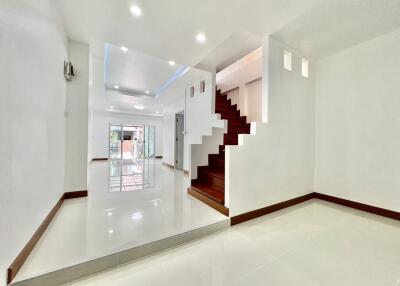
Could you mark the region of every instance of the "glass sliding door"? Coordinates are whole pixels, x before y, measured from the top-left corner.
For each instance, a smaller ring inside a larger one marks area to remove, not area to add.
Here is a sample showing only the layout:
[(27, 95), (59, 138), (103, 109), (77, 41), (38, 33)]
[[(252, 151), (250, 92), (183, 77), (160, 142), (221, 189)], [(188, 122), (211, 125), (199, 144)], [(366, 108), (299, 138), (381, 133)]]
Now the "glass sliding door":
[(155, 157), (155, 126), (144, 126), (132, 125), (114, 124), (110, 124), (109, 135), (109, 159), (135, 159), (151, 158)]
[(109, 137), (109, 158), (112, 159), (121, 159), (122, 157), (122, 147), (123, 135), (122, 137), (123, 129), (122, 124), (110, 124)]
[(134, 142), (135, 134), (137, 130), (136, 126), (133, 126), (123, 125), (123, 134), (122, 139), (123, 137), (122, 146), (122, 158), (125, 159), (133, 159), (134, 157)]
[(145, 134), (144, 149), (145, 147), (144, 154), (144, 158), (151, 158), (155, 157), (155, 126), (144, 126), (144, 131), (145, 129), (144, 136)]

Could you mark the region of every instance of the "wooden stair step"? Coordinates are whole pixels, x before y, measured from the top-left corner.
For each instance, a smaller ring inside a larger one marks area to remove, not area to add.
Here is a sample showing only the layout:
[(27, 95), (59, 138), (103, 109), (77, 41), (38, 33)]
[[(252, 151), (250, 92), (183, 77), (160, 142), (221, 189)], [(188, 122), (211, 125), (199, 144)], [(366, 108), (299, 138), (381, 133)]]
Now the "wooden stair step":
[(193, 180), (191, 186), (191, 188), (197, 191), (211, 199), (223, 205), (224, 203), (224, 193), (209, 186), (209, 185), (202, 182), (200, 182), (197, 180)]
[(237, 117), (236, 118), (232, 118), (228, 119), (226, 118), (222, 118), (224, 116), (221, 116), (221, 120), (222, 119), (226, 119), (228, 121), (228, 127), (229, 125), (229, 124), (234, 125), (245, 125), (247, 124), (245, 119)]
[(224, 137), (224, 145), (238, 145), (238, 140), (237, 138), (235, 139), (230, 138), (226, 139)]
[(220, 113), (221, 115), (221, 119), (225, 119), (229, 121), (228, 122), (231, 120), (233, 120), (237, 123), (247, 124), (246, 123), (246, 118), (244, 116), (240, 116), (240, 114), (236, 114), (226, 113)]
[(212, 167), (220, 168), (224, 168), (225, 166), (225, 156), (221, 154), (209, 154), (209, 165)]
[(221, 179), (224, 179), (224, 169), (212, 168), (211, 168), (208, 166), (200, 166), (199, 169), (199, 171), (208, 175), (211, 176)]
[(220, 109), (216, 109), (215, 112), (221, 114), (221, 116), (225, 116), (223, 115), (230, 116), (234, 116), (234, 118), (239, 117), (240, 117), (240, 111), (234, 110), (230, 110), (226, 109), (224, 110)]
[(249, 124), (243, 125), (245, 124), (239, 125), (230, 125), (228, 122), (228, 133), (246, 134), (250, 134), (250, 124)]
[(224, 168), (213, 168), (210, 166), (202, 166), (198, 168), (198, 179), (197, 177), (198, 182), (202, 182), (206, 184), (214, 189), (221, 191), (219, 192), (224, 192), (225, 187), (224, 174)]

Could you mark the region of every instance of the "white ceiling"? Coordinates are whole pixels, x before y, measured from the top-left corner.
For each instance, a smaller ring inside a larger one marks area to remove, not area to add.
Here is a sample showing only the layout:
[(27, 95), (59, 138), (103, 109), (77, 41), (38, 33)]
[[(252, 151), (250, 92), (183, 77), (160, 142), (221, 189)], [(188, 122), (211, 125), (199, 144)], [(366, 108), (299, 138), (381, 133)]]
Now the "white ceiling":
[(352, 46), (389, 32), (400, 27), (400, 0), (333, 0), (323, 2), (306, 12), (297, 19), (274, 34), (273, 36), (279, 40), (315, 59), (319, 59), (330, 55)]
[[(162, 0), (158, 1), (144, 0), (57, 0), (69, 39), (90, 43), (95, 40), (105, 43), (110, 43), (117, 46), (126, 46), (132, 50), (138, 51), (155, 57), (167, 60), (173, 59), (180, 65), (195, 66), (215, 49), (236, 30), (241, 29), (261, 37), (284, 26), (315, 5), (326, 0), (200, 0)], [(139, 19), (130, 14), (129, 8), (134, 3), (141, 7), (143, 14)], [(203, 32), (208, 40), (203, 44), (196, 43), (195, 36), (199, 32)]]
[(158, 92), (160, 92), (162, 88), (176, 73), (180, 71), (183, 67), (179, 65), (172, 66), (166, 61), (134, 51), (122, 52), (119, 46), (118, 47), (107, 44), (105, 48), (105, 83), (107, 89), (115, 89), (114, 85), (118, 85), (118, 90), (122, 91), (128, 95), (141, 95), (146, 96), (145, 91), (149, 91), (149, 96), (156, 96)]
[(217, 72), (222, 70), (231, 64), (258, 48), (262, 45), (262, 38), (246, 31), (242, 30), (237, 30), (226, 39), (217, 47), (205, 58), (197, 66), (204, 67), (215, 67)]
[[(166, 105), (177, 101), (183, 99), (186, 87), (201, 79), (211, 76), (211, 73), (191, 67), (186, 73), (179, 73), (179, 80), (171, 80), (177, 78), (177, 74), (185, 68), (181, 66), (170, 66), (168, 62), (159, 59), (135, 52), (122, 52), (119, 47), (114, 47), (97, 42), (93, 42), (91, 46), (90, 92), (89, 103), (92, 110), (144, 115), (161, 116)], [(156, 96), (149, 96), (144, 94), (144, 90), (148, 90), (155, 94), (160, 91)], [(114, 85), (118, 85), (120, 89), (110, 88)], [(138, 110), (138, 105), (144, 108)]]
[[(143, 114), (154, 114), (162, 108), (164, 103), (175, 97), (194, 73), (190, 72), (168, 89), (165, 96), (156, 99), (126, 95), (150, 90), (154, 94), (182, 66), (197, 66), (220, 69), (228, 65), (259, 45), (264, 35), (270, 34), (307, 55), (313, 58), (320, 58), (392, 30), (400, 26), (400, 0), (213, 0), (57, 0), (67, 34), (70, 39), (91, 44), (91, 54), (95, 43), (109, 43), (115, 47), (110, 49), (106, 72), (106, 80), (104, 84), (104, 73), (97, 76), (97, 83), (101, 82), (91, 104), (96, 109), (104, 110), (112, 106), (114, 110)], [(132, 4), (140, 6), (144, 14), (140, 17), (135, 17), (128, 11)], [(116, 84), (129, 92), (103, 92), (105, 83), (109, 88)], [(195, 34), (203, 32), (208, 40), (202, 44), (196, 43)], [(120, 51), (119, 46), (127, 46), (130, 51), (125, 54)], [(172, 59), (179, 65), (172, 68), (166, 63)], [(138, 110), (133, 107), (139, 103), (145, 106), (145, 110)]]

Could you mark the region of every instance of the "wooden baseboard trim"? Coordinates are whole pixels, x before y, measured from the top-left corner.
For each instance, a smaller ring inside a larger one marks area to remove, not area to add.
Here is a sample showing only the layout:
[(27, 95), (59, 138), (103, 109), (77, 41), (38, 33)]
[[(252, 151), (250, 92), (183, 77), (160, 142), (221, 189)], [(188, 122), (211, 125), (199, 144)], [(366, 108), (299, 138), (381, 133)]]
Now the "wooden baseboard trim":
[(69, 192), (65, 192), (63, 196), (63, 199), (72, 199), (76, 198), (87, 197), (88, 195), (88, 194), (87, 190), (83, 190), (79, 191), (75, 191)]
[(189, 187), (187, 190), (188, 193), (199, 200), (213, 208), (221, 213), (226, 216), (229, 216), (229, 209), (222, 205), (221, 205), (213, 200), (202, 194), (196, 191)]
[(107, 158), (94, 158), (93, 157), (92, 162), (97, 161), (106, 161), (109, 159)]
[(332, 196), (315, 192), (314, 194), (314, 198), (326, 201), (340, 205), (352, 208), (370, 213), (393, 219), (398, 220), (400, 220), (400, 212), (398, 212), (374, 206), (361, 203)]
[(385, 209), (378, 207), (365, 204), (324, 194), (314, 192), (309, 194), (286, 201), (263, 208), (246, 213), (236, 216), (231, 217), (231, 225), (235, 225), (270, 213), (304, 202), (311, 199), (318, 199), (344, 206), (359, 210), (389, 218), (397, 220), (400, 220), (400, 212)]
[(174, 166), (164, 162), (162, 162), (162, 164), (173, 169), (175, 169), (175, 167)]
[(164, 157), (162, 156), (155, 156), (156, 159), (162, 159)]
[(231, 224), (232, 226), (252, 219), (274, 212), (306, 201), (314, 198), (314, 193), (311, 193), (292, 199), (279, 203), (259, 209), (246, 213), (231, 217)]
[(17, 274), (28, 257), (53, 219), (60, 208), (65, 199), (70, 199), (82, 197), (87, 197), (87, 190), (82, 190), (84, 191), (68, 192), (64, 193), (51, 210), (44, 220), (24, 247), (11, 264), (7, 270), (7, 284), (10, 284)]

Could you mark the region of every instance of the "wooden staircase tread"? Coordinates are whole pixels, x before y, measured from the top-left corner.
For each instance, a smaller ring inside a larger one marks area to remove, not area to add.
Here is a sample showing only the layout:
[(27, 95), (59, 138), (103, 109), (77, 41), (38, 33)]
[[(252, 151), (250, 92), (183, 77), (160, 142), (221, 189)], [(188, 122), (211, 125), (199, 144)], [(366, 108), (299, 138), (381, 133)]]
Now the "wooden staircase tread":
[(209, 175), (222, 179), (224, 179), (224, 169), (220, 168), (221, 169), (211, 168), (208, 166), (204, 166), (202, 167), (201, 168), (201, 172), (207, 173)]
[(250, 134), (250, 129), (251, 125), (247, 122), (246, 116), (241, 116), (240, 111), (237, 104), (233, 104), (232, 100), (227, 98), (227, 94), (222, 94), (220, 90), (216, 90), (215, 107), (215, 113), (219, 113), (221, 119), (226, 120), (228, 129), (223, 138), (223, 145), (219, 145), (219, 154), (208, 154), (208, 166), (198, 166), (198, 178), (192, 181), (191, 187), (187, 189), (189, 193), (214, 208), (227, 215), (229, 211), (224, 205), (224, 201), (225, 195), (224, 191), (225, 185), (225, 145), (238, 145), (238, 134)]
[(192, 181), (192, 183), (191, 188), (197, 191), (215, 201), (223, 205), (224, 203), (224, 193), (220, 191), (214, 189), (208, 185), (204, 183), (196, 181)]

